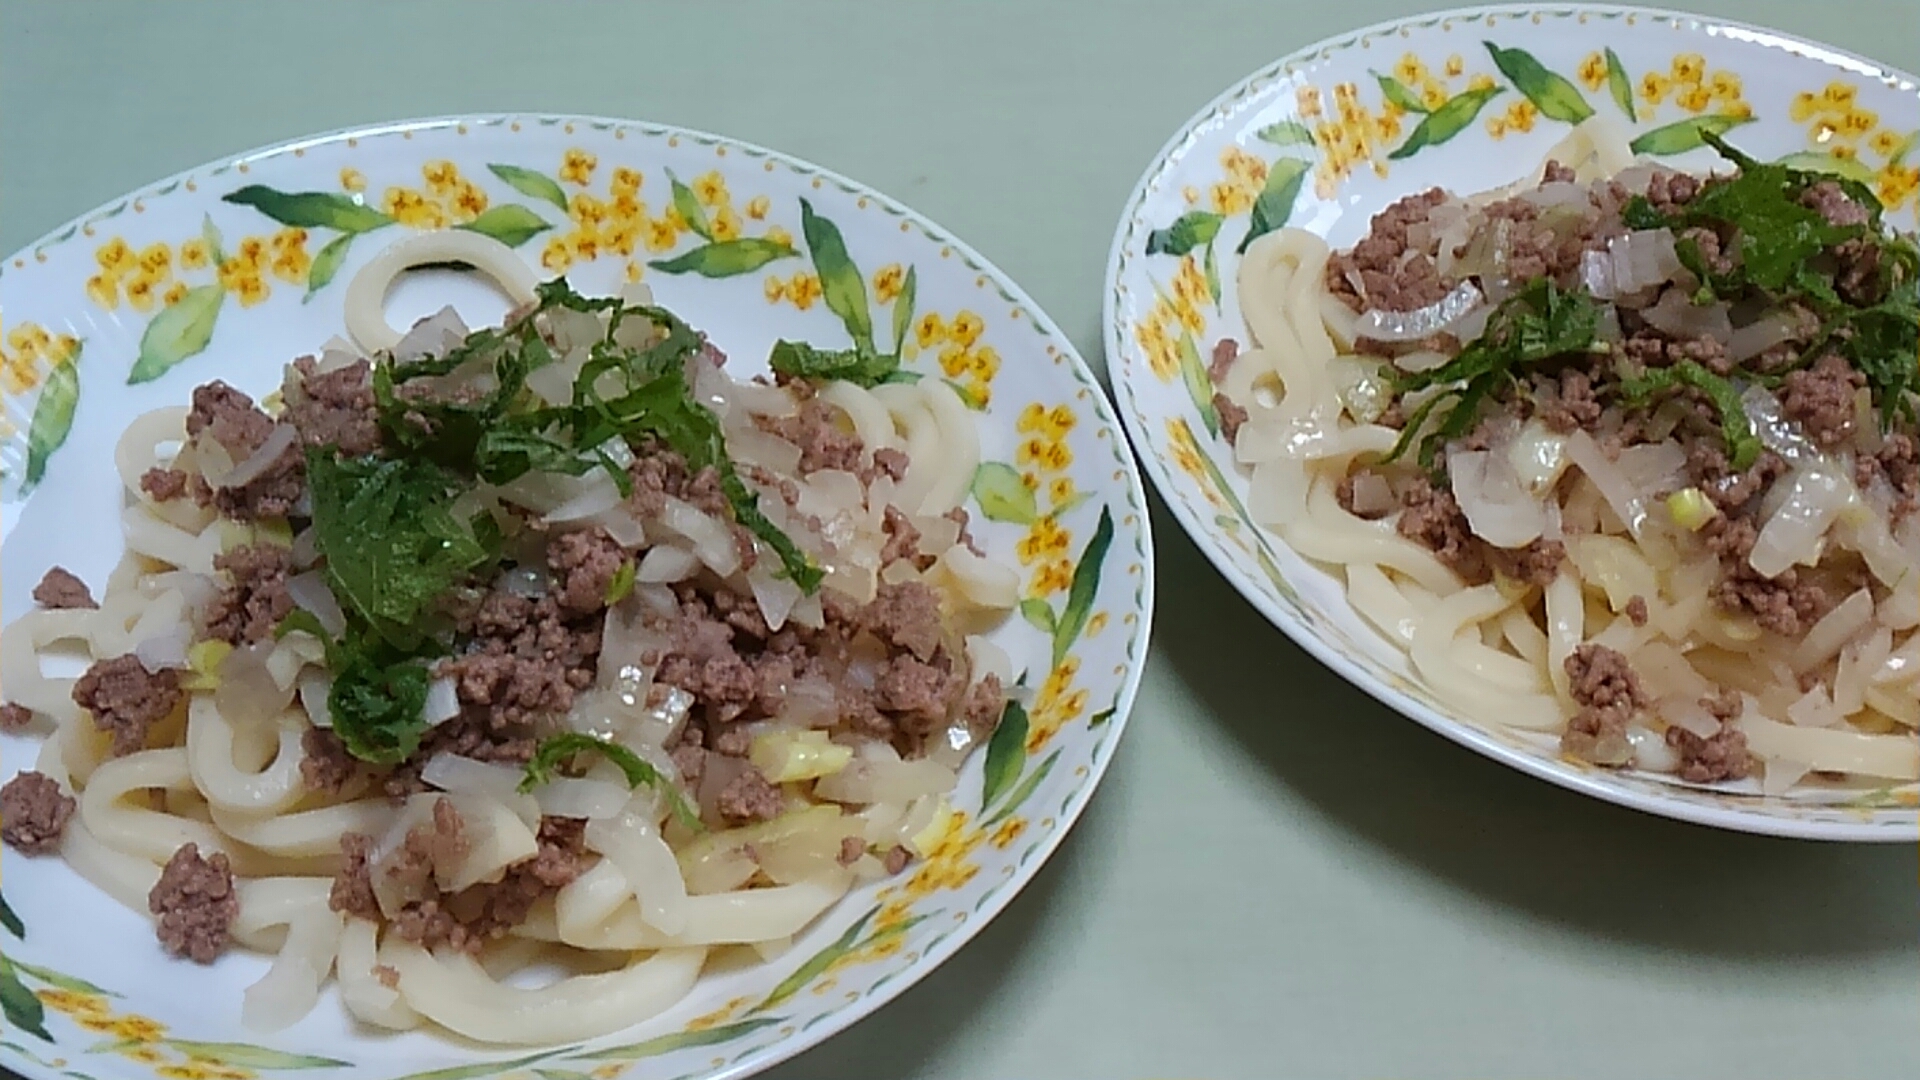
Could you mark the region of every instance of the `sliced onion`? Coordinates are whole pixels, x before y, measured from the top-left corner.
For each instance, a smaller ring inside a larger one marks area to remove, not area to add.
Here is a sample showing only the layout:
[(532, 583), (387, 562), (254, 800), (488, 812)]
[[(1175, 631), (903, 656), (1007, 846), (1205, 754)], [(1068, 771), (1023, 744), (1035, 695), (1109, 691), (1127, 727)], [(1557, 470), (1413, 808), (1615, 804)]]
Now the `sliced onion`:
[(187, 652), (191, 632), (185, 627), (179, 627), (174, 632), (153, 636), (139, 642), (134, 651), (136, 657), (148, 672), (155, 673), (165, 670), (179, 670), (190, 668)]
[(444, 677), (435, 680), (430, 684), (423, 711), (423, 720), (432, 727), (453, 719), (460, 714), (461, 708), (455, 679)]
[(522, 798), (517, 788), (524, 775), (520, 769), (504, 764), (486, 762), (442, 751), (429, 759), (420, 774), (423, 782), (448, 793), (481, 796), (512, 805)]
[(443, 356), (464, 342), (471, 332), (452, 306), (445, 306), (439, 311), (417, 322), (392, 348), (394, 359), (400, 363), (409, 363), (426, 358)]
[(1775, 577), (1796, 564), (1815, 565), (1819, 560), (1827, 532), (1856, 496), (1850, 479), (1833, 466), (1815, 465), (1798, 469), (1788, 480), (1779, 483), (1787, 492), (1784, 501), (1771, 514), (1762, 528), (1749, 557), (1749, 562), (1754, 571), (1767, 578)]
[(1725, 344), (1730, 341), (1733, 333), (1727, 302), (1718, 301), (1705, 305), (1695, 305), (1685, 291), (1679, 288), (1668, 288), (1655, 304), (1643, 310), (1642, 315), (1651, 326), (1672, 337), (1683, 340), (1708, 337)]
[(1352, 475), (1352, 508), (1354, 513), (1367, 517), (1377, 517), (1389, 513), (1398, 506), (1398, 500), (1393, 491), (1391, 484), (1384, 476), (1370, 470), (1363, 470)]
[(1840, 653), (1843, 647), (1871, 623), (1874, 612), (1874, 605), (1870, 591), (1862, 587), (1820, 619), (1807, 633), (1793, 653), (1790, 663), (1795, 672), (1805, 672), (1813, 669)]
[(1443, 298), (1422, 308), (1403, 312), (1371, 309), (1361, 315), (1357, 331), (1362, 338), (1388, 343), (1416, 341), (1452, 330), (1460, 321), (1484, 305), (1487, 299), (1473, 281), (1463, 281)]
[(832, 685), (824, 679), (816, 675), (799, 677), (789, 686), (774, 721), (781, 726), (820, 728), (829, 727), (838, 722), (840, 716), (838, 699)]
[(1797, 424), (1785, 416), (1779, 401), (1762, 386), (1748, 386), (1742, 393), (1741, 404), (1755, 434), (1766, 447), (1794, 464), (1811, 463), (1823, 457), (1817, 446), (1808, 439)]
[(1765, 314), (1753, 322), (1734, 330), (1727, 344), (1728, 354), (1735, 363), (1743, 363), (1778, 345), (1790, 341), (1799, 327), (1799, 320), (1785, 312), (1776, 311)]
[(1660, 714), (1670, 725), (1678, 727), (1702, 739), (1711, 738), (1718, 734), (1722, 726), (1719, 718), (1715, 716), (1695, 697), (1678, 703), (1672, 708), (1662, 707)]
[(694, 554), (704, 563), (722, 577), (730, 576), (739, 569), (740, 558), (731, 534), (724, 523), (681, 500), (668, 496), (661, 521), (666, 528), (692, 542)]
[(1448, 473), (1454, 495), (1476, 535), (1497, 547), (1512, 549), (1523, 547), (1540, 537), (1546, 526), (1544, 511), (1539, 501), (1526, 493), (1504, 456), (1487, 451), (1452, 451), (1448, 452)]
[(1569, 464), (1566, 452), (1566, 436), (1554, 432), (1538, 419), (1531, 419), (1521, 427), (1518, 434), (1506, 448), (1504, 456), (1522, 489), (1532, 496), (1543, 497), (1553, 489)]
[(1636, 230), (1610, 240), (1605, 252), (1588, 251), (1583, 255), (1581, 271), (1583, 281), (1594, 295), (1602, 299), (1615, 299), (1671, 282), (1683, 269), (1671, 229), (1660, 228), (1651, 230)]
[(543, 520), (549, 524), (566, 524), (594, 517), (621, 505), (622, 497), (615, 481), (603, 471), (597, 470), (590, 474), (584, 489), (547, 513)]
[(290, 705), (294, 695), (293, 686), (281, 688), (266, 665), (276, 643), (268, 641), (244, 645), (232, 651), (219, 666), (220, 685), (215, 692), (215, 704), (224, 718), (236, 724), (261, 723), (283, 711)]
[(776, 576), (773, 559), (760, 558), (747, 575), (749, 585), (768, 627), (775, 632), (781, 631), (794, 607), (803, 596), (802, 590), (788, 578)]
[(258, 449), (232, 468), (217, 474), (211, 471), (204, 472), (203, 476), (211, 487), (218, 489), (229, 489), (241, 487), (259, 478), (285, 453), (297, 445), (299, 437), (297, 430), (289, 424), (278, 424)]
[(310, 669), (299, 679), (298, 688), (299, 698), (311, 724), (317, 728), (330, 729), (332, 725), (330, 706), (330, 697), (333, 679), (329, 673), (319, 669)]
[(958, 779), (950, 768), (929, 760), (904, 761), (883, 744), (870, 744), (844, 769), (816, 780), (814, 791), (819, 798), (851, 805), (894, 804), (905, 803), (921, 797), (947, 794), (954, 789)]
[(699, 569), (700, 561), (691, 550), (672, 544), (659, 544), (648, 550), (638, 566), (635, 580), (648, 584), (670, 584), (679, 582), (693, 576)]
[(346, 630), (347, 622), (344, 612), (322, 574), (315, 570), (292, 577), (287, 583), (288, 594), (298, 608), (313, 615), (328, 635), (337, 638)]
[(1593, 438), (1584, 431), (1577, 431), (1568, 436), (1565, 446), (1567, 458), (1585, 474), (1623, 523), (1638, 538), (1648, 517), (1647, 505), (1658, 493), (1681, 486), (1687, 457), (1677, 443), (1667, 442), (1632, 447), (1622, 452), (1618, 461), (1609, 461)]
[(563, 777), (556, 777), (536, 788), (533, 794), (544, 816), (598, 821), (617, 816), (625, 809), (631, 793), (624, 785), (598, 779)]
[(637, 550), (647, 543), (647, 534), (640, 520), (623, 504), (584, 520), (583, 524), (603, 528), (614, 541), (630, 551)]

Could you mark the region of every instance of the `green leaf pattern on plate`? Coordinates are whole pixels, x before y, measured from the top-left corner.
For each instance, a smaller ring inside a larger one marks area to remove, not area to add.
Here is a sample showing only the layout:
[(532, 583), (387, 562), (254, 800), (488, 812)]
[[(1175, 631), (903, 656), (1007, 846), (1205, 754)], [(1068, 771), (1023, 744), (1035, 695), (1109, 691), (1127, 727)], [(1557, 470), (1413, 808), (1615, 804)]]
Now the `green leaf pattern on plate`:
[(0, 953), (0, 1008), (9, 1026), (28, 1033), (50, 1044), (55, 1041), (45, 1027), (45, 1008), (39, 999), (19, 980), (13, 961)]
[(865, 280), (850, 257), (840, 230), (832, 221), (816, 213), (810, 202), (800, 199), (803, 233), (828, 307), (842, 320), (857, 347), (871, 351), (874, 347), (873, 328)]
[(573, 1060), (592, 1061), (635, 1061), (689, 1048), (721, 1044), (781, 1023), (782, 1019), (761, 1017), (699, 1030), (682, 1031), (636, 1043), (579, 1055)]
[(225, 288), (217, 283), (190, 289), (180, 300), (164, 309), (149, 322), (143, 334), (138, 357), (127, 381), (132, 385), (160, 378), (178, 364), (204, 351), (211, 339), (226, 293)]
[(1026, 486), (1019, 472), (1010, 465), (998, 462), (985, 462), (977, 469), (972, 486), (972, 493), (982, 512), (990, 520), (1025, 525), (1029, 525), (1037, 519), (1038, 511), (1034, 492)]
[(1013, 786), (1020, 775), (1026, 755), (1026, 742), (1031, 726), (1026, 708), (1017, 701), (1008, 701), (1000, 722), (988, 744), (984, 772), (982, 812), (990, 811), (997, 800)]
[(1225, 220), (1225, 214), (1195, 210), (1184, 213), (1169, 226), (1152, 232), (1147, 239), (1147, 254), (1184, 255), (1198, 247), (1211, 243)]
[(1714, 114), (1691, 117), (1650, 130), (1633, 139), (1629, 147), (1634, 153), (1652, 156), (1670, 156), (1686, 153), (1706, 146), (1705, 134), (1723, 135), (1734, 128), (1751, 121), (1752, 117), (1741, 117)]
[(1526, 50), (1517, 48), (1503, 48), (1492, 42), (1484, 42), (1496, 65), (1521, 93), (1537, 107), (1542, 115), (1551, 119), (1571, 124), (1579, 123), (1593, 115), (1593, 110), (1575, 86), (1564, 77), (1548, 69)]
[(492, 173), (521, 194), (547, 202), (564, 212), (568, 210), (568, 198), (558, 182), (543, 173), (527, 168), (506, 164), (494, 163), (487, 166)]
[(280, 224), (298, 228), (326, 228), (348, 233), (368, 232), (392, 224), (394, 219), (386, 214), (365, 205), (344, 194), (327, 192), (304, 192), (284, 193), (262, 185), (249, 185), (226, 195), (223, 201), (254, 208)]
[(1494, 86), (1463, 91), (1420, 120), (1402, 144), (1388, 155), (1390, 160), (1404, 160), (1426, 148), (1445, 144), (1471, 125), (1488, 102), (1505, 91), (1503, 87)]
[(270, 1071), (347, 1068), (351, 1063), (338, 1059), (313, 1055), (292, 1053), (240, 1042), (199, 1042), (175, 1039), (164, 1039), (163, 1044), (182, 1053), (193, 1060), (218, 1065)]
[(740, 238), (732, 240), (706, 243), (674, 258), (650, 261), (649, 266), (667, 274), (696, 274), (708, 278), (726, 278), (753, 272), (777, 260), (797, 256), (798, 252), (790, 246), (762, 238)]
[(690, 188), (669, 172), (668, 174), (672, 196), (673, 209), (690, 230), (703, 239), (712, 240), (713, 234), (706, 210)]
[(342, 266), (356, 234), (343, 233), (323, 246), (315, 256), (308, 272), (307, 289), (303, 302), (310, 301), (314, 294), (332, 281)]
[(71, 431), (80, 393), (78, 367), (82, 345), (76, 345), (71, 355), (53, 364), (43, 384), (30, 422), (28, 434), (28, 460), (23, 488), (29, 490), (42, 481), (51, 455), (64, 445)]
[(1610, 94), (1616, 105), (1629, 122), (1636, 122), (1638, 118), (1634, 102), (1632, 81), (1614, 48), (1608, 47), (1604, 51), (1606, 70), (1606, 79)]
[(456, 227), (485, 235), (510, 247), (519, 247), (537, 235), (554, 227), (526, 207), (508, 204), (489, 208), (472, 221)]

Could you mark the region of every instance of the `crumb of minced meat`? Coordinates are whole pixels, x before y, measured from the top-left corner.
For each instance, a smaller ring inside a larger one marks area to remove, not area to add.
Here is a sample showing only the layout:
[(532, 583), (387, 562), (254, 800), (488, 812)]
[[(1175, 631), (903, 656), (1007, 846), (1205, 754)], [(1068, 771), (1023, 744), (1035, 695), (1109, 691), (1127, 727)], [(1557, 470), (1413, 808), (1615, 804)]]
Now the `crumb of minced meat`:
[(290, 389), (285, 419), (297, 429), (308, 447), (332, 446), (348, 456), (359, 456), (377, 452), (383, 445), (369, 363), (365, 358), (324, 373), (318, 372), (318, 362), (313, 357), (303, 357), (293, 362), (295, 379), (289, 379)]
[(65, 792), (57, 781), (37, 771), (22, 771), (0, 789), (0, 840), (24, 854), (39, 855), (57, 851), (66, 825), (77, 806), (76, 800)]
[(850, 866), (859, 861), (866, 854), (866, 844), (861, 838), (854, 836), (847, 836), (842, 839), (840, 851), (837, 860), (841, 866)]
[(550, 566), (556, 577), (556, 592), (562, 606), (571, 613), (590, 614), (607, 606), (612, 583), (629, 561), (629, 553), (603, 528), (563, 533), (550, 539), (547, 553)]
[(280, 623), (296, 608), (287, 584), (295, 570), (291, 550), (272, 544), (240, 545), (214, 558), (214, 566), (227, 577), (209, 604), (204, 620), (208, 637), (236, 644), (265, 642), (274, 635)]
[(1581, 710), (1569, 723), (1561, 748), (1576, 757), (1601, 765), (1619, 766), (1629, 763), (1633, 752), (1625, 734), (1630, 719), (1649, 702), (1646, 693), (1625, 657), (1615, 650), (1593, 643), (1579, 645), (1563, 664), (1570, 681), (1569, 693)]
[(169, 953), (201, 963), (210, 963), (229, 947), (232, 925), (239, 912), (239, 900), (227, 855), (219, 852), (203, 859), (195, 842), (180, 846), (168, 862), (148, 897), (149, 911), (158, 917), (157, 934), (163, 948)]
[(97, 728), (112, 733), (112, 756), (123, 756), (144, 748), (149, 729), (172, 713), (184, 699), (176, 672), (170, 669), (155, 673), (149, 672), (136, 656), (129, 655), (96, 662), (75, 684), (72, 694), (75, 703), (89, 711)]
[(1229, 445), (1236, 444), (1239, 430), (1249, 419), (1250, 412), (1223, 393), (1216, 393), (1211, 400), (1219, 418), (1221, 431)]
[(371, 969), (374, 976), (381, 984), (389, 989), (396, 989), (400, 982), (400, 973), (397, 969), (387, 965), (377, 965)]
[(1780, 397), (1782, 411), (1787, 418), (1797, 423), (1807, 436), (1823, 448), (1834, 449), (1846, 443), (1854, 432), (1856, 390), (1866, 384), (1866, 377), (1838, 354), (1828, 353), (1820, 358), (1812, 367), (1791, 372), (1785, 378)]
[(148, 470), (142, 477), (140, 483), (141, 489), (157, 502), (168, 502), (180, 498), (187, 493), (189, 482), (188, 474), (181, 470), (156, 467)]
[(1754, 758), (1748, 749), (1745, 733), (1737, 728), (1736, 723), (1744, 708), (1744, 701), (1736, 691), (1724, 690), (1704, 697), (1700, 703), (1721, 723), (1715, 735), (1704, 738), (1678, 726), (1670, 726), (1665, 735), (1666, 742), (1680, 753), (1682, 763), (1676, 773), (1680, 779), (1693, 783), (1716, 783), (1747, 778), (1754, 767)]
[(85, 582), (64, 568), (56, 566), (47, 571), (32, 593), (33, 600), (42, 607), (52, 610), (85, 609), (95, 609), (99, 606)]
[(1635, 595), (1631, 598), (1625, 607), (1624, 612), (1635, 627), (1642, 627), (1646, 625), (1649, 619), (1649, 613), (1648, 604), (1644, 596)]
[(33, 711), (21, 705), (9, 703), (0, 707), (0, 732), (17, 733), (30, 727), (34, 718)]
[(748, 767), (725, 786), (718, 797), (717, 804), (721, 817), (731, 824), (740, 824), (770, 820), (780, 815), (784, 808), (784, 801), (778, 789), (768, 782), (763, 774), (756, 768)]
[(885, 870), (890, 875), (896, 875), (903, 871), (913, 860), (913, 855), (910, 849), (902, 845), (896, 845), (887, 854), (884, 861)]
[(303, 756), (300, 765), (302, 780), (308, 790), (329, 794), (339, 794), (359, 772), (359, 762), (347, 749), (343, 740), (330, 729), (311, 727), (302, 733)]
[(1212, 352), (1208, 368), (1208, 373), (1211, 384), (1217, 387), (1221, 385), (1239, 354), (1239, 345), (1234, 339), (1226, 338), (1217, 343)]

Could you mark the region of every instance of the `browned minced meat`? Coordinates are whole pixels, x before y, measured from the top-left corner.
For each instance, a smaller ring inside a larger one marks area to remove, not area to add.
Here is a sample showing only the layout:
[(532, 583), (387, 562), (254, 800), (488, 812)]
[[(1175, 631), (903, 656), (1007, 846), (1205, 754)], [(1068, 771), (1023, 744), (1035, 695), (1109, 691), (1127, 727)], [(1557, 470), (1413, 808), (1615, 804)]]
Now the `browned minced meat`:
[(854, 836), (848, 836), (843, 838), (837, 861), (841, 866), (850, 866), (856, 863), (865, 855), (867, 850), (865, 842), (861, 838)]
[(923, 535), (907, 515), (894, 506), (889, 505), (884, 508), (883, 521), (883, 530), (887, 538), (881, 554), (881, 562), (883, 566), (902, 559), (909, 560), (921, 569), (935, 560), (920, 554), (919, 545)]
[(667, 497), (678, 498), (707, 513), (726, 520), (730, 511), (718, 471), (710, 466), (691, 473), (684, 457), (664, 447), (651, 445), (642, 448), (629, 470), (634, 482), (632, 501), (644, 519), (657, 518), (665, 512)]
[(1773, 578), (1763, 578), (1743, 559), (1723, 564), (1725, 574), (1713, 589), (1714, 600), (1725, 611), (1751, 614), (1762, 628), (1790, 637), (1795, 637), (1825, 614), (1831, 604), (1828, 592), (1819, 583), (1804, 579), (1797, 568), (1790, 568)]
[(904, 451), (888, 447), (882, 447), (873, 452), (873, 463), (878, 472), (897, 482), (904, 478), (912, 461)]
[(1624, 609), (1624, 613), (1635, 627), (1642, 627), (1646, 625), (1650, 617), (1648, 604), (1644, 596), (1635, 595), (1631, 598)]
[(0, 732), (13, 733), (25, 730), (32, 724), (34, 717), (33, 711), (21, 705), (9, 703), (0, 706)]
[(961, 710), (969, 729), (977, 740), (983, 740), (998, 727), (1007, 704), (1007, 694), (998, 675), (990, 673), (969, 688)]
[(1216, 343), (1212, 352), (1208, 369), (1210, 384), (1217, 387), (1224, 382), (1225, 378), (1239, 354), (1238, 342), (1230, 338), (1226, 338)]
[(119, 756), (135, 752), (144, 748), (149, 728), (172, 713), (184, 698), (176, 671), (149, 672), (135, 656), (128, 655), (96, 662), (77, 682), (72, 693), (75, 702), (91, 713), (96, 728), (112, 733), (112, 755)]
[(1402, 494), (1403, 509), (1396, 524), (1398, 533), (1431, 549), (1439, 559), (1474, 584), (1485, 581), (1487, 574), (1483, 552), (1486, 545), (1473, 535), (1470, 524), (1451, 492), (1443, 488), (1435, 488), (1423, 475), (1413, 479)]
[(1702, 699), (1702, 703), (1721, 723), (1720, 730), (1706, 739), (1678, 726), (1669, 727), (1664, 739), (1681, 754), (1681, 763), (1678, 773), (1679, 779), (1695, 783), (1712, 783), (1742, 779), (1750, 775), (1755, 760), (1747, 747), (1746, 734), (1733, 726), (1744, 706), (1738, 692), (1722, 691)]
[(1829, 224), (1840, 227), (1864, 226), (1870, 223), (1870, 215), (1867, 209), (1848, 195), (1836, 181), (1824, 180), (1813, 185), (1801, 194), (1801, 203), (1819, 213)]
[(242, 545), (215, 558), (214, 566), (228, 577), (209, 604), (205, 617), (207, 636), (236, 645), (266, 641), (273, 636), (277, 627), (295, 608), (287, 583), (294, 566), (290, 550), (270, 544)]
[(158, 502), (168, 502), (182, 497), (188, 490), (188, 475), (180, 470), (155, 467), (148, 470), (142, 477), (140, 483), (142, 490)]
[(454, 678), (461, 702), (485, 712), (495, 729), (525, 724), (544, 716), (562, 714), (572, 707), (577, 692), (593, 684), (602, 630), (598, 620), (569, 621), (555, 596), (530, 600), (498, 589), (488, 594), (465, 629), (473, 638), (465, 653), (440, 665), (440, 674)]
[(1687, 173), (1669, 170), (1659, 170), (1651, 177), (1647, 191), (1647, 197), (1654, 207), (1666, 212), (1682, 207), (1691, 202), (1699, 193), (1700, 183), (1697, 178)]
[(884, 860), (884, 868), (889, 875), (896, 875), (902, 872), (914, 859), (911, 850), (902, 845), (895, 845), (887, 854)]
[(170, 954), (209, 964), (225, 951), (230, 941), (232, 924), (239, 912), (239, 900), (227, 856), (219, 852), (203, 859), (196, 844), (190, 842), (177, 849), (147, 897), (150, 912), (158, 917), (157, 934), (162, 947)]
[(77, 801), (64, 792), (57, 781), (37, 771), (22, 771), (0, 789), (0, 840), (24, 854), (39, 855), (53, 852), (58, 849), (65, 826), (77, 807)]
[(429, 948), (445, 945), (473, 953), (525, 921), (536, 902), (577, 879), (586, 866), (583, 820), (543, 817), (538, 833), (537, 854), (509, 868), (501, 882), (475, 885), (449, 896), (434, 885), (434, 868), (464, 858), (470, 845), (462, 819), (450, 802), (442, 798), (434, 806), (433, 821), (414, 826), (390, 863), (377, 867), (369, 864), (373, 840), (361, 834), (348, 834), (342, 838), (343, 864), (329, 898), (332, 909), (376, 921), (382, 917), (371, 883), (373, 873), (390, 873), (402, 878), (409, 891), (424, 898), (408, 903), (390, 922), (394, 934)]
[(1913, 438), (1903, 433), (1892, 433), (1886, 437), (1880, 450), (1874, 455), (1860, 455), (1856, 461), (1855, 480), (1863, 489), (1872, 485), (1877, 477), (1884, 477), (1895, 493), (1894, 517), (1898, 518), (1912, 511), (1920, 502), (1920, 453)]
[(1215, 393), (1212, 399), (1212, 404), (1219, 418), (1221, 432), (1229, 444), (1236, 444), (1238, 431), (1249, 419), (1248, 410), (1236, 403), (1224, 393)]
[(1836, 289), (1848, 302), (1863, 306), (1875, 305), (1883, 296), (1882, 252), (1886, 249), (1875, 239), (1859, 237), (1842, 242), (1831, 250), (1838, 265), (1835, 281)]
[(1616, 766), (1628, 764), (1633, 752), (1624, 731), (1636, 711), (1645, 707), (1649, 701), (1639, 679), (1621, 653), (1606, 647), (1589, 643), (1580, 645), (1566, 660), (1564, 666), (1570, 681), (1569, 693), (1581, 709), (1570, 722), (1562, 740), (1562, 749), (1571, 755), (1598, 764)]
[(1491, 569), (1512, 580), (1543, 587), (1552, 583), (1566, 557), (1566, 548), (1561, 540), (1535, 539), (1523, 548), (1505, 549), (1485, 544), (1484, 558)]
[(922, 661), (930, 659), (941, 643), (942, 627), (939, 599), (932, 589), (919, 581), (880, 585), (875, 599), (861, 614), (862, 625), (890, 644), (907, 651)]
[(550, 540), (547, 549), (549, 564), (556, 576), (556, 591), (561, 606), (571, 614), (591, 614), (607, 607), (611, 584), (631, 559), (630, 554), (601, 527), (590, 530), (563, 533)]
[(382, 440), (371, 377), (371, 364), (363, 359), (325, 373), (316, 373), (319, 365), (313, 357), (304, 357), (293, 362), (295, 378), (289, 380), (285, 417), (299, 432), (306, 446), (332, 446), (349, 456), (372, 454), (381, 448)]
[(964, 675), (948, 663), (926, 663), (910, 657), (898, 657), (887, 665), (875, 688), (875, 700), (879, 708), (898, 715), (900, 723), (928, 733), (945, 722)]
[[(1435, 188), (1401, 199), (1373, 217), (1369, 234), (1349, 252), (1336, 252), (1330, 259), (1325, 274), (1329, 289), (1357, 312), (1372, 308), (1395, 311), (1415, 310), (1443, 299), (1451, 287), (1440, 277), (1431, 258), (1422, 252), (1405, 259), (1409, 247), (1408, 226), (1425, 220), (1432, 209), (1448, 199), (1443, 189)], [(1364, 292), (1355, 288), (1354, 277), (1364, 286)]]
[(689, 787), (697, 787), (704, 775), (706, 758), (708, 753), (702, 746), (683, 743), (670, 752), (670, 756), (683, 784)]
[(1796, 422), (1806, 434), (1822, 447), (1832, 449), (1841, 446), (1852, 436), (1854, 429), (1856, 390), (1866, 384), (1865, 376), (1836, 354), (1828, 354), (1821, 357), (1812, 368), (1793, 371), (1787, 375), (1781, 393), (1782, 409), (1787, 418)]
[(1756, 500), (1770, 484), (1788, 471), (1787, 463), (1778, 454), (1768, 451), (1761, 454), (1752, 466), (1742, 473), (1733, 470), (1722, 445), (1708, 441), (1699, 441), (1688, 447), (1688, 468), (1693, 484), (1701, 488), (1721, 511), (1729, 515), (1737, 515), (1758, 504)]
[(57, 610), (70, 609), (97, 609), (98, 605), (85, 582), (62, 567), (56, 566), (48, 570), (41, 581), (32, 592), (32, 597), (36, 603), (45, 608)]
[(965, 508), (956, 506), (945, 513), (943, 517), (955, 523), (959, 528), (957, 543), (977, 555), (984, 557), (985, 553), (978, 545), (970, 530), (970, 514)]
[(323, 728), (308, 728), (302, 735), (303, 756), (300, 765), (301, 778), (308, 790), (328, 794), (336, 794), (344, 790), (360, 770), (359, 762), (347, 749), (343, 741), (333, 731)]
[(1542, 179), (1542, 183), (1572, 183), (1578, 178), (1574, 169), (1556, 160), (1549, 160), (1544, 167)]
[(757, 768), (748, 767), (726, 785), (718, 795), (717, 808), (722, 818), (730, 824), (741, 824), (769, 820), (780, 815), (784, 808), (784, 801), (778, 788), (773, 786)]
[(1603, 410), (1595, 395), (1592, 380), (1586, 372), (1570, 367), (1560, 373), (1556, 392), (1540, 401), (1538, 412), (1543, 423), (1556, 432), (1566, 434), (1581, 429), (1592, 430), (1601, 417)]
[(800, 447), (802, 456), (799, 468), (803, 474), (821, 470), (839, 470), (861, 475), (864, 480), (872, 480), (873, 472), (864, 463), (865, 448), (858, 436), (840, 425), (837, 408), (815, 396), (802, 401), (798, 416), (763, 422), (770, 430)]
[[(273, 419), (259, 409), (248, 395), (218, 380), (195, 389), (186, 425), (188, 437), (197, 437), (204, 433), (221, 444), (239, 465), (261, 447), (270, 437), (276, 425)], [(247, 521), (285, 516), (300, 502), (305, 490), (305, 460), (297, 440), (260, 475), (243, 486), (210, 492), (212, 503), (227, 516)]]

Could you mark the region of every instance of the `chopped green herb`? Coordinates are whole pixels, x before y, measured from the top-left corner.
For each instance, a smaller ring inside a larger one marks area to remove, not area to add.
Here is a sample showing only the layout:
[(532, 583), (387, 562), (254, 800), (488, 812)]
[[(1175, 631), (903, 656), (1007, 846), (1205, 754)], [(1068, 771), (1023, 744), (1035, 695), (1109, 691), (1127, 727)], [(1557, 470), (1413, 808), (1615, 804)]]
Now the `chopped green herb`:
[(1623, 380), (1620, 392), (1627, 403), (1636, 407), (1645, 407), (1657, 393), (1679, 386), (1689, 386), (1703, 393), (1712, 403), (1721, 416), (1722, 432), (1728, 445), (1732, 466), (1740, 471), (1750, 467), (1759, 456), (1762, 446), (1742, 405), (1740, 391), (1728, 380), (1713, 373), (1695, 361), (1683, 360), (1671, 366), (1653, 370), (1642, 376)]
[(661, 792), (678, 818), (691, 829), (702, 828), (698, 813), (686, 800), (685, 796), (649, 763), (627, 747), (583, 733), (573, 732), (550, 737), (542, 741), (526, 767), (519, 789), (522, 793), (529, 793), (539, 786), (551, 781), (559, 767), (579, 753), (598, 753), (622, 770), (631, 788), (650, 786)]
[(623, 563), (609, 583), (605, 599), (608, 606), (618, 605), (630, 595), (635, 587), (637, 578), (637, 563), (630, 560)]
[(332, 729), (352, 756), (374, 764), (399, 764), (416, 752), (428, 726), (423, 715), (431, 677), (425, 661), (439, 650), (429, 641), (412, 654), (396, 648), (351, 619), (344, 637), (334, 640), (311, 612), (296, 609), (275, 626), (276, 640), (295, 632), (309, 632), (326, 644), (328, 669), (333, 679), (328, 701)]
[(868, 388), (889, 381), (900, 368), (899, 355), (876, 353), (859, 349), (837, 350), (824, 350), (802, 343), (780, 340), (774, 345), (770, 358), (770, 367), (778, 374), (811, 379), (847, 381)]

